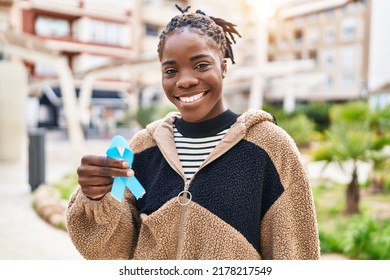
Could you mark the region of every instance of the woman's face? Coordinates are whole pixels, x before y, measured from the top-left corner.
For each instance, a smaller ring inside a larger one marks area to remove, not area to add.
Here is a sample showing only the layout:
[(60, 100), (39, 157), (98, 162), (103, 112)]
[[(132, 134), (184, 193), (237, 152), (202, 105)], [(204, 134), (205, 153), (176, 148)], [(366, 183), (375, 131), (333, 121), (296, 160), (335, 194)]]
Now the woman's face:
[(219, 115), (225, 110), (222, 99), (223, 72), (226, 71), (226, 62), (222, 59), (222, 55), (218, 47), (200, 35), (187, 29), (175, 31), (166, 38), (161, 58), (162, 80), (162, 85), (166, 95), (171, 102), (177, 107), (185, 121), (192, 122), (199, 122), (211, 119)]

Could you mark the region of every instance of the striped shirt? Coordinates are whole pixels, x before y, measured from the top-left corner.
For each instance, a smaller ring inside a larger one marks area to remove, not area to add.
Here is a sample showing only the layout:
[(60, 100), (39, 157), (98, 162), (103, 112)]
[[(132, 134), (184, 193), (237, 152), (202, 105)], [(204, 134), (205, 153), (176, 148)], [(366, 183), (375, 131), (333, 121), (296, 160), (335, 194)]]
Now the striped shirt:
[(211, 152), (217, 145), (228, 131), (230, 127), (236, 120), (239, 115), (236, 114), (229, 110), (227, 110), (213, 119), (198, 123), (189, 123), (180, 118), (176, 119), (173, 125), (174, 137), (175, 143), (179, 158), (186, 176), (186, 180), (189, 181), (198, 170), (199, 168)]
[(181, 134), (177, 129), (175, 125), (173, 125), (174, 133), (174, 138), (178, 155), (184, 171), (187, 181), (191, 180), (192, 177), (197, 171), (206, 158), (221, 140), (228, 130), (226, 129), (213, 136), (208, 137), (196, 138), (186, 137)]

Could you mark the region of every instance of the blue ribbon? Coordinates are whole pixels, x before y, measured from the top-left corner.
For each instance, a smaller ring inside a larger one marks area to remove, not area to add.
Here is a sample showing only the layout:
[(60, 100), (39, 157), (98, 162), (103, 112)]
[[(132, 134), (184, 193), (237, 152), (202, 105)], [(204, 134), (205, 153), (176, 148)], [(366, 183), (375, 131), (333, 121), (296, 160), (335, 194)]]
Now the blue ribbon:
[[(124, 194), (126, 186), (137, 199), (141, 198), (145, 194), (145, 190), (135, 176), (131, 177), (115, 177), (114, 180), (111, 192), (111, 195), (115, 198), (120, 202), (122, 201)], [(128, 144), (126, 140), (123, 136), (115, 135), (112, 140), (110, 145), (106, 153), (107, 156), (112, 158), (121, 159), (127, 161), (130, 169), (132, 165), (134, 159), (134, 155)]]

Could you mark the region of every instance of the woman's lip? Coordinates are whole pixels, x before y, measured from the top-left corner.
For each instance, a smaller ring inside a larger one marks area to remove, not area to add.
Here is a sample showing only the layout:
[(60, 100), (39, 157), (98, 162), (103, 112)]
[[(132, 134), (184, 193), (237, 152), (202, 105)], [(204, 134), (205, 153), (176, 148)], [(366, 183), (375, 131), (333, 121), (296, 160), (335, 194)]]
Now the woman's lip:
[(204, 97), (207, 93), (209, 91), (205, 91), (195, 94), (182, 96), (176, 97), (174, 97), (182, 103), (187, 104), (195, 102), (199, 100)]

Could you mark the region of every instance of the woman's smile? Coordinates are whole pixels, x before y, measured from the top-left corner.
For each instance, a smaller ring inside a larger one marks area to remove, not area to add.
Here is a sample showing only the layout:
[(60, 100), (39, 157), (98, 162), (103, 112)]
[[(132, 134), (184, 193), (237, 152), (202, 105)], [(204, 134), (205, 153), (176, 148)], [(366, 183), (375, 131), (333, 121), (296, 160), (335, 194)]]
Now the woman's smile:
[(197, 94), (191, 95), (187, 95), (176, 97), (180, 102), (185, 103), (191, 103), (195, 102), (199, 100), (208, 93), (205, 91), (203, 91)]

